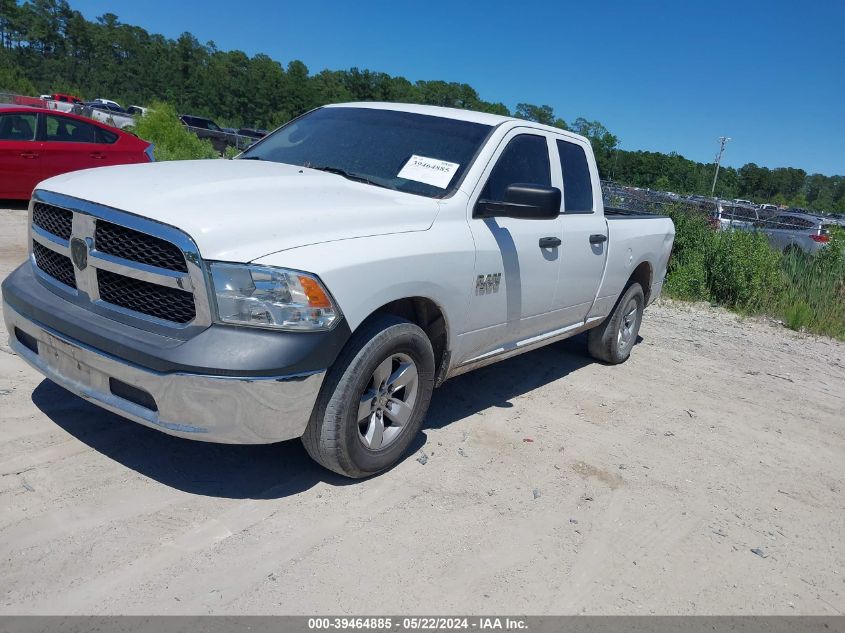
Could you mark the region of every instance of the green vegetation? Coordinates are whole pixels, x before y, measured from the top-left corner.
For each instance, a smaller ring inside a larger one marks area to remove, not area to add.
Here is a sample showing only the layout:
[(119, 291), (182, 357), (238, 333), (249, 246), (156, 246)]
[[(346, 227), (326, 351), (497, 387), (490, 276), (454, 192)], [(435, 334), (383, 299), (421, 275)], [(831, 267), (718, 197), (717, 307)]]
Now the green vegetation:
[(782, 266), (785, 278), (783, 289), (770, 305), (772, 313), (782, 315), (787, 326), (793, 329), (805, 329), (845, 339), (845, 231), (838, 229), (831, 234), (831, 241), (827, 247), (811, 257), (797, 253), (784, 256)]
[[(286, 67), (262, 53), (251, 57), (240, 51), (220, 51), (213, 42), (202, 44), (187, 31), (175, 40), (120, 22), (115, 14), (107, 13), (90, 23), (64, 0), (0, 0), (0, 90), (31, 94), (67, 92), (88, 98), (107, 97), (129, 104), (147, 105), (156, 100), (171, 103), (181, 112), (209, 116), (223, 125), (272, 128), (314, 107), (331, 102), (378, 100), (429, 104), (471, 109), (506, 115), (512, 114), (506, 104), (484, 101), (469, 84), (434, 80), (412, 82), (404, 77), (355, 68), (347, 70), (323, 70), (313, 75), (301, 61), (291, 60)], [(602, 177), (631, 185), (688, 193), (709, 194), (714, 165), (694, 162), (676, 154), (619, 150), (619, 139), (600, 123), (580, 117), (569, 123), (555, 114), (551, 106), (520, 103), (512, 113), (516, 116), (575, 131), (591, 139)], [(738, 169), (728, 167), (721, 170), (717, 193), (726, 198), (740, 197), (762, 202), (775, 202), (825, 211), (845, 211), (845, 176), (809, 175), (797, 168), (769, 169), (750, 164)]]
[(153, 151), (156, 160), (178, 160), (218, 158), (219, 154), (214, 149), (210, 141), (206, 139), (200, 139), (184, 127), (179, 120), (176, 111), (172, 106), (159, 102), (154, 102), (146, 114), (140, 118), (132, 131), (140, 137), (153, 143), (154, 147)]
[(665, 287), (668, 296), (684, 300), (707, 301), (747, 314), (766, 314), (782, 319), (787, 326), (795, 330), (805, 329), (811, 332), (845, 338), (845, 230), (834, 231), (828, 247), (813, 255), (794, 253), (785, 256), (771, 248), (764, 235), (747, 231), (715, 231), (709, 227), (705, 217), (680, 207), (673, 207), (667, 211), (676, 224), (676, 239)]

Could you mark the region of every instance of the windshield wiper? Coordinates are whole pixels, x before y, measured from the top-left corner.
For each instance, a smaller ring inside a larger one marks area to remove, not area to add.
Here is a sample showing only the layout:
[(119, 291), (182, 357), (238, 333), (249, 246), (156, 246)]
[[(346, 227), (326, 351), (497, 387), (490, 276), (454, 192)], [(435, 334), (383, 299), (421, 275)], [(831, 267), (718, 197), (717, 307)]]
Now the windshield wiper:
[(329, 166), (320, 166), (304, 165), (308, 168), (342, 176), (350, 180), (384, 188), (391, 188), (386, 185), (374, 181), (364, 176), (349, 172), (341, 168)]
[(243, 156), (238, 159), (240, 160), (255, 160), (259, 161), (264, 160), (259, 156)]

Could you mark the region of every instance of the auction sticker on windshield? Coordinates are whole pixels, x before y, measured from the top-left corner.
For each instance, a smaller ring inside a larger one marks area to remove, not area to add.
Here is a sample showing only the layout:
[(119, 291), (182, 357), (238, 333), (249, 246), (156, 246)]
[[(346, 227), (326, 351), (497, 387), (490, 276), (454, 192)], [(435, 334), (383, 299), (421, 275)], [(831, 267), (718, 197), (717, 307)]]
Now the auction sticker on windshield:
[(437, 159), (416, 155), (412, 155), (397, 175), (402, 178), (431, 185), (443, 189), (447, 188), (454, 174), (459, 167), (459, 164)]

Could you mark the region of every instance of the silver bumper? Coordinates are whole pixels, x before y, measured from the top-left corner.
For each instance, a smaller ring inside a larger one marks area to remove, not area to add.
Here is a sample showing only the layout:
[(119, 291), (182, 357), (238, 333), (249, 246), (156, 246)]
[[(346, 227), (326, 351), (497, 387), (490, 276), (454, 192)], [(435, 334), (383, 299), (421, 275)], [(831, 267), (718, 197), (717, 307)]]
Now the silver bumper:
[[(83, 345), (24, 317), (4, 302), (3, 310), (11, 348), (24, 360), (51, 380), (92, 403), (141, 424), (178, 437), (211, 442), (239, 444), (262, 444), (297, 438), (304, 433), (323, 380), (324, 372), (274, 377), (220, 377), (186, 373), (160, 374), (131, 364)], [(111, 378), (146, 392), (154, 401), (155, 410), (114, 395)], [(22, 343), (15, 332), (16, 328), (37, 341), (37, 354)]]

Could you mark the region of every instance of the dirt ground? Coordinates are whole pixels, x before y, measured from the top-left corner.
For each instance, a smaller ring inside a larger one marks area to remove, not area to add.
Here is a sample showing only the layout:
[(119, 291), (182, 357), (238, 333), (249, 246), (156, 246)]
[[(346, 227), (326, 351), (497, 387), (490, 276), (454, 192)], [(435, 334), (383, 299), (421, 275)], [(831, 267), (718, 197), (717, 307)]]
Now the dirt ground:
[[(217, 446), (172, 438), (100, 410), (47, 381), (11, 353), (3, 331), (0, 346), (0, 613), (263, 614), (553, 613), (558, 614), (842, 614), (845, 607), (845, 343), (797, 334), (765, 321), (749, 320), (709, 307), (661, 302), (648, 310), (632, 360), (616, 368), (595, 363), (586, 355), (584, 338), (577, 338), (453, 379), (436, 392), (426, 426), (411, 455), (391, 471), (366, 481), (348, 482), (312, 464), (298, 441), (262, 447)], [(0, 279), (26, 257), (26, 212), (22, 207), (0, 212)]]

